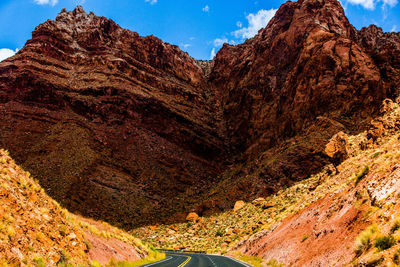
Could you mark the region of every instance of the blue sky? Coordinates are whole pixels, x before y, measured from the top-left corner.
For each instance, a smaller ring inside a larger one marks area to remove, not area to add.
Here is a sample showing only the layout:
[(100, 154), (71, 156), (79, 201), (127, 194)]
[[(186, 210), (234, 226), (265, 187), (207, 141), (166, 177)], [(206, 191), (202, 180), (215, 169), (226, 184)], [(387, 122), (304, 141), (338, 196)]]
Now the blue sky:
[[(264, 27), (284, 0), (191, 0), (101, 0), (0, 0), (0, 60), (13, 54), (18, 49), (22, 48), (27, 40), (31, 38), (31, 33), (37, 25), (49, 19), (54, 19), (63, 7), (70, 11), (78, 4), (82, 5), (87, 12), (92, 11), (96, 14), (111, 18), (123, 27), (137, 32), (143, 36), (152, 34), (167, 42), (177, 45), (196, 59), (210, 59), (226, 41), (233, 44), (242, 43), (246, 38), (252, 37), (260, 27)], [(341, 0), (350, 21), (357, 29), (374, 23), (387, 31), (400, 31), (400, 5), (397, 0)]]

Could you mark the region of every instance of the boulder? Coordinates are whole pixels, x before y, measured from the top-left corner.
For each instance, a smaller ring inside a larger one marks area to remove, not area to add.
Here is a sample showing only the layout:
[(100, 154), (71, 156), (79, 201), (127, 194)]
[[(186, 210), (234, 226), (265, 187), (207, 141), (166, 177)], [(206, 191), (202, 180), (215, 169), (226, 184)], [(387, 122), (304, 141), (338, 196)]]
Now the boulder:
[(261, 206), (265, 201), (265, 199), (261, 197), (258, 198), (252, 201), (252, 204), (256, 206)]
[(186, 220), (186, 221), (193, 222), (197, 222), (199, 220), (199, 216), (198, 214), (194, 212), (191, 212), (187, 215)]
[(233, 209), (235, 212), (239, 210), (245, 206), (245, 202), (241, 200), (240, 201), (236, 201), (236, 202)]
[(336, 165), (340, 164), (343, 161), (348, 158), (348, 139), (347, 135), (343, 132), (339, 132), (332, 137), (328, 143), (325, 148), (325, 154), (331, 158), (332, 162)]

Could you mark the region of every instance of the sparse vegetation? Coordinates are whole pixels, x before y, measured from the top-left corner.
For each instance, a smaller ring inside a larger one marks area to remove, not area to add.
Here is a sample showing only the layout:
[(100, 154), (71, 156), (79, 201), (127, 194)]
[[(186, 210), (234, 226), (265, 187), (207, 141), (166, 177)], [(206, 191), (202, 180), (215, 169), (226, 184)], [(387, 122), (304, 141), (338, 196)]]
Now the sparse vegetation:
[(396, 242), (396, 240), (390, 235), (386, 236), (381, 236), (377, 237), (377, 238), (374, 245), (380, 251), (382, 251), (388, 249), (393, 246)]
[(261, 258), (252, 256), (243, 255), (241, 255), (238, 257), (241, 261), (249, 263), (251, 266), (256, 267), (261, 267), (264, 262), (265, 261)]
[(308, 235), (303, 235), (302, 240), (301, 238), (301, 242), (305, 242), (309, 237)]
[(221, 237), (223, 237), (225, 235), (225, 231), (222, 229), (218, 229), (215, 235)]
[(397, 218), (393, 224), (390, 231), (392, 234), (395, 233), (399, 228), (400, 230), (400, 219)]
[(273, 259), (267, 262), (267, 266), (272, 267), (280, 267), (285, 266), (277, 261), (278, 260)]
[(369, 166), (364, 166), (355, 176), (355, 184), (357, 185), (369, 172)]
[(393, 258), (393, 262), (398, 265), (400, 265), (400, 249), (397, 249), (394, 253)]
[[(30, 175), (21, 169), (8, 157), (4, 151), (0, 150), (0, 196), (0, 240), (0, 244), (3, 244), (0, 253), (0, 266), (6, 266), (12, 262), (12, 266), (22, 265), (47, 266), (56, 264), (61, 267), (82, 265), (86, 266), (91, 265), (85, 252), (93, 245), (84, 238), (84, 232), (95, 234), (106, 239), (112, 237), (131, 245), (136, 248), (139, 255), (149, 255), (148, 263), (163, 256), (153, 251), (136, 238), (121, 230), (101, 222), (92, 221), (76, 216), (61, 208), (59, 204), (47, 196), (44, 191)], [(97, 229), (100, 224), (101, 230)], [(22, 253), (23, 258), (19, 257)]]
[(377, 235), (378, 231), (377, 225), (374, 224), (374, 225), (369, 226), (367, 229), (360, 233), (360, 234), (357, 238), (355, 244), (355, 251), (356, 255), (361, 255), (361, 254), (372, 246), (372, 242), (376, 235)]
[[(165, 255), (164, 253), (160, 253), (156, 251), (151, 251), (148, 256), (144, 259), (139, 260), (134, 262), (123, 262), (119, 261), (111, 260), (109, 264), (106, 265), (106, 267), (133, 267), (140, 266), (148, 264), (159, 261), (165, 259)], [(98, 266), (93, 266), (93, 262), (92, 265), (93, 267), (97, 267)]]

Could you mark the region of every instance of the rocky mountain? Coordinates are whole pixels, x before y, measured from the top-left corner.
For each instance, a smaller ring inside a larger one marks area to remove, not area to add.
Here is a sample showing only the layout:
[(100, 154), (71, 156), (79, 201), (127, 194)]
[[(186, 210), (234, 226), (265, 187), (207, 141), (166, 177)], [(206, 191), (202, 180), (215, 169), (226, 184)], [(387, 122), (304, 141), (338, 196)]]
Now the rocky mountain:
[(324, 150), (331, 137), (340, 132), (359, 133), (378, 114), (383, 99), (398, 96), (400, 73), (400, 33), (386, 33), (374, 26), (358, 31), (349, 23), (339, 2), (335, 0), (300, 0), (283, 4), (268, 25), (254, 37), (237, 46), (224, 45), (212, 62), (198, 62), (175, 46), (165, 43), (153, 36), (141, 37), (136, 33), (123, 29), (111, 20), (84, 12), (80, 6), (70, 13), (63, 9), (54, 22), (50, 20), (38, 26), (25, 46), (13, 57), (0, 63), (0, 146), (9, 149), (19, 163), (37, 177), (48, 193), (70, 210), (128, 228), (139, 225), (183, 220), (190, 209), (204, 216), (230, 208), (236, 199), (250, 200), (268, 195), (320, 171), (329, 163), (337, 165), (346, 158)]
[(213, 93), (206, 84), (203, 71), (195, 61), (177, 47), (167, 44), (152, 36), (140, 37), (135, 33), (121, 28), (111, 20), (86, 13), (78, 6), (73, 12), (62, 11), (55, 21), (48, 21), (36, 28), (31, 38), (15, 57), (1, 63), (0, 94), (2, 124), (0, 138), (2, 146), (8, 148), (19, 162), (37, 176), (47, 192), (71, 210), (127, 226), (146, 222), (153, 218), (159, 220), (167, 216), (175, 206), (181, 205), (181, 200), (195, 195), (218, 174), (219, 158), (224, 150), (224, 145), (218, 133), (217, 106), (210, 97)]

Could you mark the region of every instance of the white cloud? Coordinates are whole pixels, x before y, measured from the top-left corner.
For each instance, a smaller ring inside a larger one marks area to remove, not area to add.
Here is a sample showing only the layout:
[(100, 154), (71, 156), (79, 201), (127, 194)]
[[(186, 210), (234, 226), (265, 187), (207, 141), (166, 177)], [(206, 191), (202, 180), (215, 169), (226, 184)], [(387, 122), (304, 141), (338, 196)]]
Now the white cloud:
[(196, 39), (195, 37), (190, 37), (189, 40), (192, 41)]
[(243, 26), (241, 21), (237, 21), (236, 23), (237, 27), (242, 28), (242, 26)]
[(396, 32), (397, 28), (397, 25), (394, 25), (391, 30), (391, 32)]
[(215, 57), (216, 53), (215, 48), (212, 48), (210, 56), (210, 60), (211, 60)]
[(398, 1), (399, 0), (383, 0), (384, 6), (386, 5), (390, 5), (388, 6), (393, 7), (397, 5)]
[(48, 4), (52, 6), (55, 6), (58, 2), (58, 0), (34, 0), (35, 3), (40, 5), (44, 5)]
[[(374, 0), (348, 0), (349, 3), (356, 5), (360, 5), (367, 9), (372, 10), (376, 9), (375, 8), (375, 4)], [(394, 1), (392, 0), (383, 0), (386, 1)], [(395, 1), (397, 0), (393, 0)]]
[(246, 18), (248, 21), (248, 27), (242, 28), (233, 32), (233, 35), (237, 38), (250, 38), (257, 34), (258, 30), (264, 27), (265, 27), (275, 14), (277, 10), (273, 9), (267, 10), (262, 9), (257, 12), (257, 14), (249, 14)]
[(159, 0), (145, 0), (145, 2), (147, 2), (151, 4), (152, 5), (156, 4), (158, 1)]
[(18, 49), (17, 49), (14, 51), (10, 49), (5, 48), (1, 48), (0, 51), (0, 61), (4, 61), (3, 60), (12, 56), (15, 55), (16, 52), (18, 52)]
[(373, 11), (378, 3), (383, 3), (382, 8), (383, 9), (385, 9), (387, 5), (388, 6), (393, 7), (397, 5), (398, 4), (398, 0), (347, 0), (346, 3), (349, 3), (355, 5), (360, 5), (365, 8)]
[(192, 46), (191, 44), (181, 44), (182, 48), (185, 49), (186, 49)]
[(209, 12), (210, 9), (208, 5), (206, 5), (203, 9), (202, 7), (202, 11), (207, 12)]
[(223, 44), (228, 42), (228, 39), (226, 38), (218, 38), (214, 40), (213, 43), (215, 47), (218, 47), (223, 45)]

